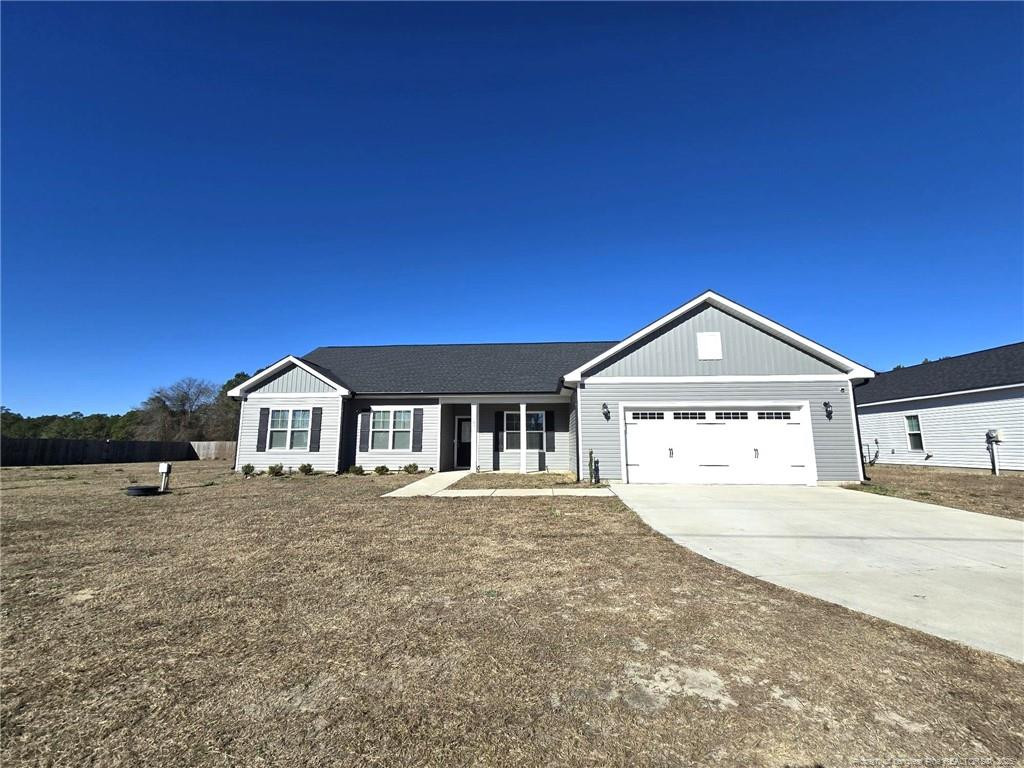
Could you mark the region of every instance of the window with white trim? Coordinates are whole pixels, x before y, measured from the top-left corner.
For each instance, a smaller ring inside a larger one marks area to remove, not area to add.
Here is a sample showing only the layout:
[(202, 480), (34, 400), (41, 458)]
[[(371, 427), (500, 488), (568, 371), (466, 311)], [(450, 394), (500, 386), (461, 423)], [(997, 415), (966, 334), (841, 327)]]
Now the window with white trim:
[[(544, 436), (546, 425), (544, 411), (528, 411), (526, 415), (526, 450), (544, 450)], [(521, 444), (520, 435), (520, 413), (516, 411), (509, 411), (504, 413), (505, 421), (505, 450), (519, 450)]]
[(906, 415), (905, 420), (909, 449), (913, 451), (924, 451), (923, 436), (918, 415)]
[(715, 420), (748, 420), (748, 412), (715, 412)]
[(306, 409), (288, 410), (284, 409), (278, 410), (271, 410), (269, 423), (268, 444), (268, 450), (308, 450), (309, 442), (310, 410)]
[(656, 411), (634, 411), (631, 415), (632, 420), (664, 420), (664, 412)]
[(370, 450), (386, 450), (407, 451), (411, 449), (412, 420), (412, 410), (374, 410), (371, 414), (371, 427)]

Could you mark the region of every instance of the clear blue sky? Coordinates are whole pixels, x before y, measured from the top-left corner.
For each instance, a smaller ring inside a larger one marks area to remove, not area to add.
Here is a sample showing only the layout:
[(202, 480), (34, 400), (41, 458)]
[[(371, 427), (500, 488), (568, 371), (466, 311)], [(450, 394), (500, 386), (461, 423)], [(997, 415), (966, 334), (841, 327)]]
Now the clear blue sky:
[(24, 414), (125, 410), (144, 399), (152, 388), (190, 374), (218, 381), (320, 345), (621, 338), (709, 286), (878, 370), (1019, 340), (1024, 332), (1022, 97), (1024, 7), (1020, 4), (530, 5), (2, 4), (2, 401)]

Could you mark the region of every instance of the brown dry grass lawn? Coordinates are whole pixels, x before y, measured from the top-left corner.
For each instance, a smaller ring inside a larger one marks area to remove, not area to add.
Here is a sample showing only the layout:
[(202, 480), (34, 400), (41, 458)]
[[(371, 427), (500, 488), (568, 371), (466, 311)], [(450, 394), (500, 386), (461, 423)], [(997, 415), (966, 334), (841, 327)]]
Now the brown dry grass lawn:
[(954, 471), (938, 468), (885, 465), (867, 467), (871, 481), (864, 485), (846, 486), (853, 489), (957, 508), (975, 512), (1017, 519), (1024, 519), (1024, 472), (1004, 473), (997, 477), (985, 472)]
[(370, 766), (881, 765), (871, 760), (976, 758), (1007, 766), (1021, 761), (1024, 730), (1024, 667), (757, 581), (699, 557), (650, 531), (616, 499), (574, 498), (380, 499), (379, 494), (413, 477), (325, 477), (241, 480), (217, 464), (176, 464), (173, 496), (130, 499), (119, 492), (129, 474), (149, 481), (152, 465), (3, 471), (2, 577), (2, 756), (4, 765)]
[(580, 484), (576, 482), (575, 476), (568, 473), (556, 472), (541, 472), (524, 474), (505, 472), (483, 472), (469, 474), (453, 485), (452, 489), (497, 489), (520, 488), (591, 487), (590, 484)]

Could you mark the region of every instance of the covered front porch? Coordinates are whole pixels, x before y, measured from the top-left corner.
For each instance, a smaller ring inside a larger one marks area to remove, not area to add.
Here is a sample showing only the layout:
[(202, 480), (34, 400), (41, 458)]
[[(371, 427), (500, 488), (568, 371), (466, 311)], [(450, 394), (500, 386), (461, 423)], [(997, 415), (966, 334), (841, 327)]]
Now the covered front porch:
[(534, 396), (515, 399), (441, 399), (440, 404), (440, 430), (439, 471), (463, 469), (475, 472), (506, 471), (525, 473), (543, 471), (576, 471), (576, 441), (570, 400), (565, 397)]

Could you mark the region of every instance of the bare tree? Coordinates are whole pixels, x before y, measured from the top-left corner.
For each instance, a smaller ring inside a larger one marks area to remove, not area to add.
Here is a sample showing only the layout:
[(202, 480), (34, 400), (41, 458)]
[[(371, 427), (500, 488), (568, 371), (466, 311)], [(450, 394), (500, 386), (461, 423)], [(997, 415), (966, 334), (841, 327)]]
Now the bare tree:
[(136, 431), (137, 438), (153, 440), (188, 440), (205, 439), (204, 413), (213, 403), (217, 390), (212, 382), (187, 376), (171, 385), (157, 388), (139, 409), (139, 421)]

